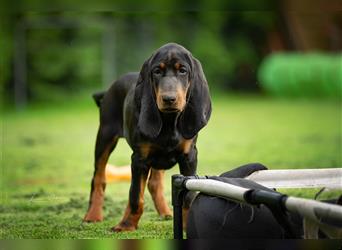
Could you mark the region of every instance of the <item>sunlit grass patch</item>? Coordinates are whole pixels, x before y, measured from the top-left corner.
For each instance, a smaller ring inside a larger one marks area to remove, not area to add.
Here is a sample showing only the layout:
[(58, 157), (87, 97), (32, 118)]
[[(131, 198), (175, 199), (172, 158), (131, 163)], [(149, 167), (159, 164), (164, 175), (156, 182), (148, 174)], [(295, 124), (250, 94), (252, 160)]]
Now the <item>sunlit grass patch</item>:
[[(70, 101), (59, 106), (38, 106), (19, 113), (6, 113), (3, 117), (2, 180), (2, 203), (0, 209), (1, 238), (172, 238), (172, 221), (161, 220), (155, 210), (148, 191), (145, 195), (145, 212), (141, 219), (138, 230), (134, 232), (114, 234), (109, 230), (121, 219), (128, 200), (129, 181), (107, 184), (104, 212), (104, 222), (94, 224), (82, 223), (82, 219), (87, 208), (91, 177), (93, 170), (93, 157), (95, 138), (98, 122), (98, 111), (90, 98), (84, 101), (76, 102)], [(198, 140), (199, 159), (198, 168), (198, 175), (217, 175), (246, 163), (259, 162), (271, 169), (300, 168), (318, 168), (341, 167), (341, 106), (337, 101), (309, 100), (279, 100), (256, 96), (246, 96), (214, 95), (212, 116), (208, 126), (201, 131)], [(117, 165), (129, 165), (131, 151), (123, 138), (110, 158), (110, 163)], [(290, 194), (313, 199), (316, 190), (305, 190), (280, 190)], [(166, 175), (166, 195), (169, 201), (171, 197), (170, 176), (178, 171), (178, 167), (173, 167)], [(334, 194), (321, 197), (332, 198)]]

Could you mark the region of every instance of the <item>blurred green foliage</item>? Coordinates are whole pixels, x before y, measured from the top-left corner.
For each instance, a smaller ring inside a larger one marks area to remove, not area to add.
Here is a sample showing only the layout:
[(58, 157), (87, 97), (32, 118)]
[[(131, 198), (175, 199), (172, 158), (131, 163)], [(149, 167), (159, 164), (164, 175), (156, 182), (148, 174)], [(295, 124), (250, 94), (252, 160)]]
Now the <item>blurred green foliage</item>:
[(44, 29), (38, 29), (30, 32), (27, 41), (28, 48), (29, 68), (28, 79), (31, 93), (34, 98), (38, 98), (42, 100), (48, 100), (55, 96), (58, 100), (59, 95), (80, 90), (82, 88), (88, 88), (92, 86), (98, 86), (101, 78), (101, 52), (96, 40), (100, 40), (98, 30), (89, 28), (81, 28), (79, 29), (52, 29), (47, 31)]
[[(142, 12), (139, 8), (143, 5), (130, 1), (117, 1), (109, 11), (25, 11), (17, 5), (9, 3), (4, 3), (4, 9), (8, 10), (2, 15), (1, 42), (1, 63), (2, 75), (0, 81), (0, 89), (6, 93), (13, 92), (14, 78), (13, 73), (16, 36), (20, 26), (24, 27), (25, 35), (28, 93), (30, 100), (50, 101), (54, 99), (60, 99), (84, 89), (98, 89), (109, 85), (114, 78), (129, 71), (139, 71), (142, 64), (157, 48), (168, 42), (177, 42), (188, 48), (202, 63), (209, 82), (212, 87), (226, 88), (231, 86), (237, 65), (247, 63), (255, 69), (260, 60), (260, 54), (257, 47), (266, 39), (265, 32), (273, 27), (277, 21), (273, 11), (233, 11), (250, 5), (250, 1), (231, 2), (207, 0), (185, 3), (179, 0), (175, 0), (163, 5), (163, 8), (169, 11), (157, 11), (152, 7), (161, 5), (150, 0)], [(268, 9), (274, 9), (272, 1), (265, 0), (258, 3), (257, 7), (263, 6)], [(106, 50), (106, 37), (110, 32), (111, 50)], [(36, 5), (44, 9), (49, 9), (44, 1), (36, 1)], [(63, 5), (65, 1), (59, 0), (53, 6)], [(219, 10), (232, 9), (232, 11), (209, 11), (213, 9)], [(7, 98), (12, 99), (12, 94), (6, 94)], [(108, 67), (112, 67), (112, 73), (108, 73)]]
[(259, 73), (259, 80), (265, 90), (274, 95), (279, 96), (294, 96), (335, 97), (340, 98), (342, 95), (342, 54), (335, 54), (333, 55), (312, 53), (304, 54), (293, 53), (291, 54), (273, 54), (265, 59), (260, 68)]

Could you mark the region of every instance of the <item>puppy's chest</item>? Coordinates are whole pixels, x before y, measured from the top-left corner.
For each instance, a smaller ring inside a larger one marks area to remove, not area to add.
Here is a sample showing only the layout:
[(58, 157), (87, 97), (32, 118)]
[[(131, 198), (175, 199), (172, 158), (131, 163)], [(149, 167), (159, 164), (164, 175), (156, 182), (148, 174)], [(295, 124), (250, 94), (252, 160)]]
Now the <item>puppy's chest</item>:
[(170, 157), (179, 153), (181, 153), (182, 149), (181, 148), (182, 142), (181, 138), (174, 137), (170, 137), (166, 138), (166, 137), (159, 140), (147, 142), (144, 142), (139, 145), (139, 150), (142, 157), (142, 158), (161, 157)]
[(188, 154), (192, 146), (193, 148), (192, 140), (187, 140), (179, 136), (170, 136), (168, 137), (160, 138), (156, 141), (150, 142), (144, 142), (139, 145), (139, 149), (141, 157), (145, 160), (147, 164), (151, 165), (156, 168), (169, 168), (176, 164), (178, 156), (182, 154)]

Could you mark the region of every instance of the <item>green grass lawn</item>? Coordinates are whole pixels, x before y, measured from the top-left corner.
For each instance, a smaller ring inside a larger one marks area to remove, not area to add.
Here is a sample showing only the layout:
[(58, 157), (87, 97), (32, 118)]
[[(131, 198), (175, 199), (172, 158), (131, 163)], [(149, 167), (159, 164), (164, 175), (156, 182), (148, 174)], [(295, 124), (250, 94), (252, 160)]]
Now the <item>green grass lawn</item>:
[[(1, 230), (1, 238), (172, 238), (172, 221), (161, 220), (155, 211), (149, 193), (145, 194), (145, 211), (140, 221), (139, 228), (136, 232), (114, 234), (108, 230), (121, 219), (128, 197), (129, 182), (112, 183), (107, 185), (104, 213), (105, 217), (104, 222), (92, 224), (82, 223), (82, 219), (86, 211), (93, 167), (93, 156), (94, 144), (98, 123), (98, 111), (93, 101), (89, 98), (80, 100), (69, 100), (65, 103), (33, 106), (22, 112), (4, 112), (2, 119), (2, 151), (1, 165), (2, 169), (0, 218)], [(198, 175), (216, 175), (245, 163), (260, 162), (272, 169), (293, 168), (324, 168), (341, 166), (341, 105), (338, 101), (316, 100), (288, 100), (251, 96), (213, 95), (213, 111), (211, 119), (207, 127), (201, 131), (198, 141), (199, 156)], [(109, 162), (116, 165), (130, 164), (130, 151), (125, 141), (121, 139)], [(281, 190), (293, 195), (312, 198), (316, 190)], [(166, 174), (166, 196), (170, 201), (170, 176), (178, 172), (179, 168), (175, 167)], [(333, 192), (324, 196), (337, 194)]]

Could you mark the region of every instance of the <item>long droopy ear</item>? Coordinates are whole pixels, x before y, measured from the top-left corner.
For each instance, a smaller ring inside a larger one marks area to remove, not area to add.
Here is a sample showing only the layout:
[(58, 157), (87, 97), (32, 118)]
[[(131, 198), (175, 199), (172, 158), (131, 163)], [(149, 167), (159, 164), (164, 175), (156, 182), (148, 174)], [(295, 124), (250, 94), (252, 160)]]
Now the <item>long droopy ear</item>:
[(185, 108), (179, 118), (178, 127), (179, 131), (185, 139), (189, 139), (194, 137), (207, 123), (210, 117), (212, 108), (211, 107), (211, 101), (209, 92), (209, 88), (201, 65), (199, 61), (195, 58), (190, 55), (192, 63), (192, 68), (190, 78), (190, 84), (189, 89), (187, 95), (187, 103)]
[(155, 98), (155, 94), (153, 92), (153, 87), (151, 81), (151, 77), (150, 62), (153, 54), (143, 65), (141, 70), (136, 88), (135, 95), (135, 101), (137, 102), (139, 110), (138, 127), (142, 134), (150, 138), (156, 138), (159, 134), (161, 130), (162, 126), (162, 122), (156, 102)]

